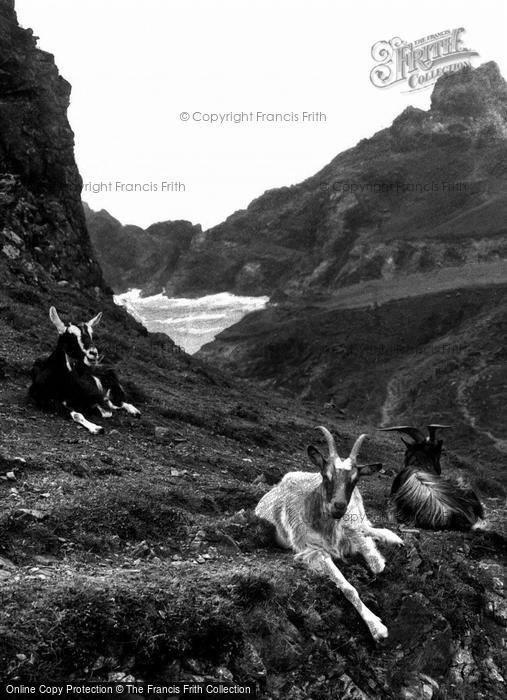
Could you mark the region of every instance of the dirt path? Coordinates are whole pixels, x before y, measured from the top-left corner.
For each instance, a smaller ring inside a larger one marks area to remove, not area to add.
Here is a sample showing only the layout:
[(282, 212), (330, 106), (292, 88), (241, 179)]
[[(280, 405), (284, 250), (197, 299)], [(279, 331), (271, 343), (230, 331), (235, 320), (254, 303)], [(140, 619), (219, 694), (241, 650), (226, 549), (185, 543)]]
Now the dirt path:
[(487, 437), (492, 440), (496, 448), (502, 453), (507, 454), (507, 440), (501, 438), (497, 438), (491, 431), (482, 429), (478, 426), (476, 418), (470, 410), (468, 405), (467, 396), (467, 391), (480, 380), (480, 374), (487, 366), (486, 360), (481, 359), (478, 365), (477, 370), (471, 378), (465, 378), (460, 381), (458, 385), (456, 394), (457, 400), (457, 404), (467, 424), (477, 432)]
[(427, 273), (419, 273), (391, 279), (373, 280), (342, 288), (328, 300), (317, 302), (317, 306), (327, 309), (340, 308), (358, 308), (383, 304), (389, 301), (471, 287), (507, 284), (507, 259), (489, 263), (480, 263), (464, 267), (449, 267)]

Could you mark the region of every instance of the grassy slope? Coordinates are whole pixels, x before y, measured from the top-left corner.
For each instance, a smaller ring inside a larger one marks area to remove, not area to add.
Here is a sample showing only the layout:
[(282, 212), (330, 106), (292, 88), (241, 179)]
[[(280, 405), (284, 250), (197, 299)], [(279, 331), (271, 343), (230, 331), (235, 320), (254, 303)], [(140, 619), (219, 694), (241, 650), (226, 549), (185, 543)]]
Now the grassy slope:
[[(503, 687), (498, 678), (501, 612), (498, 608), (499, 554), (487, 535), (405, 533), (406, 549), (388, 553), (387, 571), (375, 579), (355, 562), (342, 567), (367, 604), (380, 613), (392, 632), (388, 644), (376, 648), (355, 612), (330, 583), (296, 565), (290, 553), (278, 552), (252, 516), (252, 508), (268, 486), (254, 481), (261, 474), (272, 484), (289, 468), (309, 468), (303, 452), (316, 424), (333, 422), (312, 406), (232, 380), (176, 352), (169, 339), (147, 335), (108, 300), (97, 344), (116, 362), (143, 416), (138, 422), (119, 414), (108, 423), (105, 436), (93, 437), (63, 419), (39, 412), (25, 401), (28, 371), (34, 356), (51, 349), (54, 339), (46, 313), (50, 299), (21, 287), (0, 296), (0, 476), (14, 470), (16, 481), (0, 479), (0, 555), (14, 563), (0, 562), (0, 678), (24, 680), (105, 679), (121, 672), (146, 681), (219, 676), (219, 666), (226, 667), (237, 681), (257, 680), (264, 696), (300, 698), (355, 697), (354, 683), (370, 698), (399, 697), (420, 687), (420, 672), (437, 679), (444, 697), (498, 698)], [(364, 480), (361, 488), (374, 523), (387, 523), (386, 503), (391, 478), (381, 475)], [(97, 300), (81, 292), (61, 288), (50, 298), (64, 314), (85, 317), (97, 309)], [(374, 436), (365, 444), (364, 459), (383, 460), (389, 470), (400, 464), (401, 450), (395, 438)], [(344, 422), (338, 426), (339, 443), (345, 451), (356, 434), (370, 427), (362, 423)], [(494, 521), (499, 501), (486, 499)], [(155, 434), (156, 426), (168, 429), (166, 435)]]

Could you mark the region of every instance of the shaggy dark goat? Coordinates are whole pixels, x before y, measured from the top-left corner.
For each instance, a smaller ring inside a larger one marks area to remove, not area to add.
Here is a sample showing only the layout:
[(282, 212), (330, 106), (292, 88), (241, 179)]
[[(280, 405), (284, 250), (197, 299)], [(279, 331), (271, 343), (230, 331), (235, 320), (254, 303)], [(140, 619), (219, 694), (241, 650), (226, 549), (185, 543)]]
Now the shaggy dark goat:
[(402, 440), (406, 447), (404, 463), (404, 467), (394, 479), (391, 490), (391, 497), (397, 521), (423, 528), (437, 530), (468, 530), (475, 526), (478, 520), (484, 517), (483, 507), (475, 493), (470, 489), (464, 488), (442, 477), (440, 461), (443, 440), (436, 440), (436, 431), (451, 427), (432, 423), (428, 427), (429, 437), (425, 436), (421, 430), (410, 426), (397, 426), (380, 429), (386, 431), (396, 431), (408, 435), (413, 442)]
[(65, 324), (59, 317), (55, 308), (51, 307), (49, 315), (58, 332), (58, 341), (56, 347), (49, 357), (35, 361), (31, 372), (32, 382), (29, 391), (30, 397), (41, 407), (55, 409), (82, 426), (94, 435), (103, 432), (103, 428), (87, 420), (83, 414), (95, 411), (105, 418), (111, 417), (112, 411), (122, 409), (133, 416), (140, 416), (138, 409), (125, 401), (125, 393), (113, 368), (102, 365), (99, 361), (99, 353), (93, 342), (93, 329), (100, 321), (102, 312), (86, 323), (74, 324)]

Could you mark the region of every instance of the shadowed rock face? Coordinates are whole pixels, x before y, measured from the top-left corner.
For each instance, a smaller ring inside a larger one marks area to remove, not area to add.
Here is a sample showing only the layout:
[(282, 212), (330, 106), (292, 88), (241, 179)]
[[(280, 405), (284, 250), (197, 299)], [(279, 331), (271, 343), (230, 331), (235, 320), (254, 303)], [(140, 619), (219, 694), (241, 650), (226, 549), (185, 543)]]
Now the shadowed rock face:
[(95, 212), (84, 204), (87, 225), (94, 250), (108, 284), (118, 293), (126, 291), (130, 288), (140, 288), (145, 295), (157, 294), (162, 291), (176, 268), (181, 257), (189, 249), (193, 237), (201, 233), (201, 227), (186, 221), (167, 221), (154, 224), (145, 230), (137, 226), (130, 225), (124, 226), (105, 210)]
[(73, 285), (103, 287), (102, 275), (93, 257), (80, 201), (81, 181), (74, 159), (74, 137), (66, 116), (71, 87), (59, 74), (52, 55), (38, 49), (32, 30), (19, 28), (12, 1), (1, 0), (0, 5), (0, 277), (8, 283), (14, 277), (39, 286), (72, 279)]
[(316, 293), (328, 293), (360, 281), (395, 278), (407, 274), (504, 258), (506, 250), (507, 178), (507, 87), (495, 63), (488, 63), (474, 70), (466, 70), (441, 77), (434, 89), (430, 111), (408, 108), (389, 127), (340, 154), (316, 175), (297, 185), (268, 191), (221, 224), (196, 237), (169, 283), (172, 294), (206, 293), (228, 291), (251, 294), (284, 293), (294, 297)]
[[(186, 223), (190, 235), (174, 246), (172, 228), (185, 222), (167, 222), (167, 245), (161, 257), (170, 264), (159, 264), (160, 243), (136, 227), (123, 227), (110, 218), (108, 228), (117, 241), (120, 229), (129, 251), (120, 261), (108, 247), (102, 234), (108, 212), (88, 215), (88, 227), (108, 281), (121, 290), (135, 278), (141, 284), (151, 271), (170, 296), (195, 296), (226, 291), (243, 294), (297, 297), (333, 293), (344, 287), (364, 281), (397, 279), (412, 274), (502, 260), (507, 256), (507, 86), (495, 63), (489, 62), (479, 67), (445, 75), (436, 82), (429, 111), (407, 107), (390, 126), (335, 157), (323, 170), (298, 185), (270, 190), (251, 202), (247, 209), (234, 212), (226, 221), (204, 232)], [(146, 243), (139, 258), (134, 255), (136, 237)]]

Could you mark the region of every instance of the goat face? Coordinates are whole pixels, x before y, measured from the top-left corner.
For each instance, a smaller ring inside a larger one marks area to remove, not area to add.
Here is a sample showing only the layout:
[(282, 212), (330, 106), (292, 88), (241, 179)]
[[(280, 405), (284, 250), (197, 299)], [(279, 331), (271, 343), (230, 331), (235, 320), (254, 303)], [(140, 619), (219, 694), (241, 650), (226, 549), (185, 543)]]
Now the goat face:
[(313, 463), (318, 467), (322, 475), (322, 507), (325, 514), (334, 519), (340, 520), (345, 514), (354, 489), (361, 474), (373, 473), (381, 468), (381, 464), (357, 466), (357, 455), (362, 442), (366, 436), (362, 435), (357, 439), (348, 458), (342, 461), (338, 455), (334, 441), (328, 430), (322, 426), (318, 427), (325, 435), (329, 450), (329, 457), (325, 458), (315, 446), (311, 445), (307, 448), (308, 455)]
[(427, 469), (432, 469), (436, 474), (441, 475), (441, 470), (440, 458), (442, 452), (443, 440), (432, 442), (427, 438), (424, 442), (420, 442), (411, 444), (402, 439), (406, 447), (404, 462), (405, 466), (415, 466)]
[(50, 313), (50, 319), (57, 329), (59, 334), (59, 345), (67, 357), (73, 360), (82, 362), (88, 366), (93, 366), (97, 364), (99, 357), (99, 353), (93, 342), (93, 329), (100, 321), (102, 313), (98, 314), (88, 322), (84, 323), (66, 325), (61, 321), (55, 308), (51, 306)]
[(406, 448), (404, 462), (404, 467), (414, 466), (433, 471), (440, 476), (441, 472), (440, 458), (442, 452), (443, 440), (436, 440), (436, 431), (450, 428), (450, 425), (445, 425), (432, 423), (427, 426), (429, 434), (427, 438), (423, 431), (415, 427), (403, 425), (379, 429), (385, 431), (394, 431), (406, 434), (411, 438), (412, 442), (408, 442), (403, 438), (401, 438)]

